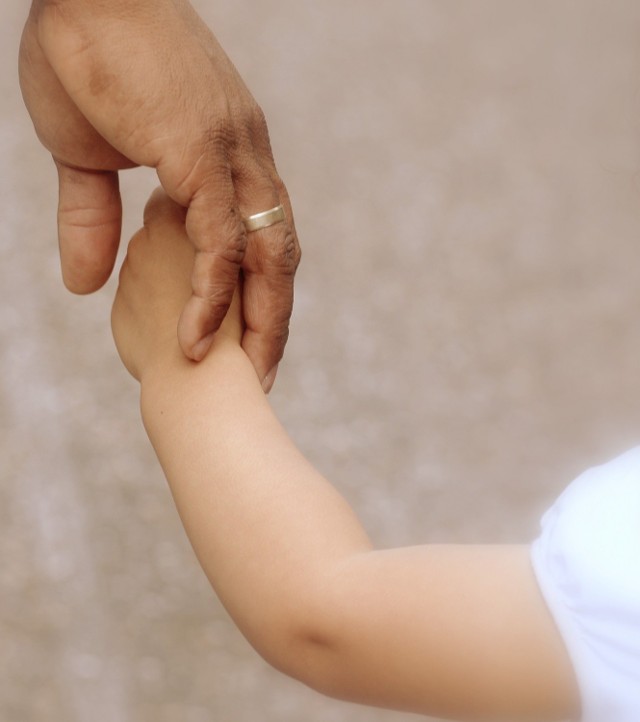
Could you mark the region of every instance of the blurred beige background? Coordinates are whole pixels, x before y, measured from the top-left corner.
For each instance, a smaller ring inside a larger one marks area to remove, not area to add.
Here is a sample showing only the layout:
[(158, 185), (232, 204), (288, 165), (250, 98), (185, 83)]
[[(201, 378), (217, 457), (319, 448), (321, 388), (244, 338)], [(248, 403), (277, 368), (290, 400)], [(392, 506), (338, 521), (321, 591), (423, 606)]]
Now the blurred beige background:
[[(446, 541), (519, 541), (534, 538), (540, 513), (579, 471), (636, 443), (640, 435), (637, 395), (640, 354), (640, 197), (640, 5), (632, 0), (436, 0), (200, 1), (196, 5), (213, 27), (266, 111), (281, 172), (290, 187), (304, 250), (291, 340), (272, 403), (300, 446), (352, 502), (373, 537), (381, 545)], [(0, 79), (0, 464), (0, 720), (8, 722), (399, 722), (408, 716), (328, 701), (269, 670), (236, 632), (205, 582), (179, 524), (170, 496), (138, 422), (136, 386), (119, 366), (107, 328), (113, 285), (89, 299), (68, 296), (59, 280), (55, 222), (56, 185), (51, 161), (38, 145), (20, 99), (16, 79), (16, 50), (28, 0), (3, 0)], [(135, 230), (154, 175), (139, 170), (124, 175), (127, 237)]]

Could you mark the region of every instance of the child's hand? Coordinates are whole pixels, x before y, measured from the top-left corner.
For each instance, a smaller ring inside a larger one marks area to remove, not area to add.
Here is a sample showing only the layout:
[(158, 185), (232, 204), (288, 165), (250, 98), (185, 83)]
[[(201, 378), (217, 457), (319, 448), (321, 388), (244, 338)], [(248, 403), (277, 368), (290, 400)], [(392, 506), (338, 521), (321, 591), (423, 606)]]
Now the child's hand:
[[(144, 227), (132, 238), (120, 273), (118, 289), (112, 311), (112, 328), (117, 348), (123, 363), (138, 381), (150, 367), (175, 356), (180, 357), (176, 330), (178, 318), (191, 293), (191, 280), (194, 252), (185, 230), (185, 210), (171, 200), (162, 190), (156, 190), (145, 208)], [(242, 332), (241, 310), (237, 291), (232, 306), (216, 336), (219, 341), (226, 339), (239, 343)]]

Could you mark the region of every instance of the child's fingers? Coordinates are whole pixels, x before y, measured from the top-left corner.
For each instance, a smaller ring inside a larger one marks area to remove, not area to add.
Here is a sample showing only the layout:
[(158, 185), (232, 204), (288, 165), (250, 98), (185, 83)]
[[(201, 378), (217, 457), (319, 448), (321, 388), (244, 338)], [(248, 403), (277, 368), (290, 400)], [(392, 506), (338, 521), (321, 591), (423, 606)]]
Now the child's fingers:
[(156, 273), (168, 274), (173, 279), (190, 283), (190, 276), (195, 254), (193, 247), (186, 233), (185, 225), (186, 209), (173, 201), (162, 189), (158, 188), (154, 191), (146, 205), (144, 213), (144, 228), (147, 241), (144, 253), (150, 256), (147, 262), (154, 264)]
[(166, 225), (170, 225), (175, 229), (181, 229), (182, 233), (186, 239), (185, 224), (186, 214), (187, 210), (171, 199), (161, 187), (157, 187), (149, 198), (144, 210), (144, 225), (150, 228), (161, 224)]

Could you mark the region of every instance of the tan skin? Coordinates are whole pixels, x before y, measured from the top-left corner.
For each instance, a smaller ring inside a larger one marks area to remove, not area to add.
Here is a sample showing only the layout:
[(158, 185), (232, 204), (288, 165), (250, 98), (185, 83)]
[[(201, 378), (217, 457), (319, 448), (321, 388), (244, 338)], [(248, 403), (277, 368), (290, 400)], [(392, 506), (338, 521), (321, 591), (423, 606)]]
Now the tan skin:
[(336, 490), (300, 454), (273, 415), (240, 342), (243, 332), (239, 293), (206, 359), (198, 365), (184, 359), (171, 330), (190, 291), (189, 274), (193, 252), (184, 230), (184, 211), (157, 192), (146, 209), (145, 228), (132, 239), (111, 317), (114, 335), (123, 363), (141, 383), (143, 420), (168, 480), (186, 530), (203, 569), (233, 619), (255, 648), (275, 667), (328, 695), (361, 703), (451, 718), (542, 722), (578, 717), (579, 701), (573, 671), (561, 639), (539, 591), (525, 545), (432, 545), (376, 551), (352, 510)]
[[(39, 138), (55, 159), (59, 177), (59, 236), (63, 278), (70, 291), (87, 294), (102, 286), (112, 272), (120, 237), (122, 211), (117, 171), (140, 165), (155, 168), (165, 192), (186, 210), (186, 230), (196, 252), (191, 271), (191, 291), (179, 316), (178, 337), (184, 353), (193, 360), (202, 360), (227, 310), (242, 268), (244, 279), (243, 303), (245, 328), (242, 343), (266, 391), (271, 387), (287, 338), (293, 298), (293, 280), (300, 256), (289, 198), (275, 167), (263, 114), (220, 45), (186, 0), (34, 0), (23, 34), (20, 53), (20, 81), (25, 101)], [(283, 203), (287, 221), (247, 236), (241, 219)]]

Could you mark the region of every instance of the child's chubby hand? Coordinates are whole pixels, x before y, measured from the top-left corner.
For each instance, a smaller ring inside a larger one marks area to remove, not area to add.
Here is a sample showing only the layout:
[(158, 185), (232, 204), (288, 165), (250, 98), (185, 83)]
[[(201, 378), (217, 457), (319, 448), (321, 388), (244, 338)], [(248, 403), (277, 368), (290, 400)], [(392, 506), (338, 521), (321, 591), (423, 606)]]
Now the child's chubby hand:
[[(145, 373), (155, 366), (174, 362), (189, 363), (181, 353), (177, 338), (177, 326), (181, 311), (191, 294), (191, 280), (194, 252), (185, 230), (185, 210), (171, 199), (159, 188), (152, 195), (145, 209), (144, 226), (130, 241), (127, 254), (119, 275), (119, 285), (112, 311), (112, 330), (118, 352), (125, 366), (136, 379), (141, 380)], [(216, 337), (217, 345), (230, 342), (239, 345), (242, 333), (242, 323), (239, 293), (235, 293), (232, 306)]]

